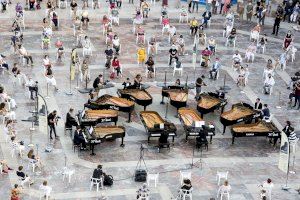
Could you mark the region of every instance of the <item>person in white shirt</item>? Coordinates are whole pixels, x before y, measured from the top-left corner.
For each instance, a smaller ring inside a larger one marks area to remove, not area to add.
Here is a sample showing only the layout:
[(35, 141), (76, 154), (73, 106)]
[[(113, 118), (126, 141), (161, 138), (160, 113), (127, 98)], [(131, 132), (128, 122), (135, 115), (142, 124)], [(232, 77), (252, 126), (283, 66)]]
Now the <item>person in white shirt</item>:
[(39, 190), (41, 190), (43, 192), (44, 196), (49, 197), (52, 190), (53, 189), (49, 186), (48, 185), (47, 181), (44, 181), (42, 185), (40, 185)]
[(84, 54), (86, 55), (90, 55), (91, 53), (91, 42), (89, 38), (87, 37), (89, 36), (85, 36), (85, 37), (82, 43), (83, 47)]
[(38, 88), (37, 87), (37, 82), (36, 82), (31, 78), (33, 77), (29, 77), (28, 81), (26, 82), (25, 86), (29, 88), (30, 94), (31, 101), (32, 100), (36, 99), (34, 98), (37, 97)]
[(7, 103), (8, 105), (9, 103), (10, 109), (16, 108), (17, 105), (14, 99), (12, 98), (5, 92), (3, 87), (0, 87), (0, 99), (2, 99), (2, 101)]
[(19, 51), (18, 49), (19, 54), (25, 58), (28, 66), (29, 66), (29, 59), (31, 63), (31, 66), (33, 66), (33, 61), (32, 57), (27, 51), (24, 46), (20, 45), (19, 46)]
[(274, 186), (274, 185), (271, 179), (269, 177), (266, 182), (264, 182), (262, 186), (263, 188), (266, 192), (267, 199), (270, 199), (271, 200), (271, 196), (272, 190)]
[(236, 69), (234, 70), (238, 70), (240, 67), (242, 60), (242, 58), (238, 51), (236, 51), (234, 55), (232, 57), (233, 63), (233, 67)]
[(225, 180), (223, 185), (220, 186), (218, 192), (218, 196), (222, 194), (223, 193), (229, 193), (231, 191), (231, 187), (228, 182), (229, 181)]
[(254, 59), (254, 55), (257, 49), (257, 47), (255, 43), (253, 41), (248, 47), (246, 50), (245, 57), (245, 58), (247, 61), (248, 63), (251, 59), (253, 63)]
[(112, 40), (113, 47), (116, 53), (116, 55), (119, 55), (120, 47), (120, 40), (117, 34), (115, 34)]
[(264, 82), (264, 90), (265, 94), (270, 94), (271, 90), (271, 89), (275, 83), (275, 81), (271, 74), (267, 74), (269, 75), (267, 76)]

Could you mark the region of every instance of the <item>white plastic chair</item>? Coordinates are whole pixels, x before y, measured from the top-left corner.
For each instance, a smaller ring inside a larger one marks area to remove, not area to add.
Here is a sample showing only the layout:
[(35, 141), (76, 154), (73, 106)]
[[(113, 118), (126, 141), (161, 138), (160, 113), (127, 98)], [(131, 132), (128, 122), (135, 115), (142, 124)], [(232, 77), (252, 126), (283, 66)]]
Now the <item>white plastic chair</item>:
[(4, 173), (3, 172), (3, 167), (1, 162), (0, 167), (0, 174)]
[(259, 32), (255, 31), (251, 31), (250, 36), (250, 42), (253, 38), (256, 42), (257, 41), (259, 40), (259, 34), (260, 36)]
[[(137, 33), (136, 36), (136, 43), (137, 45), (139, 41), (139, 37), (140, 37)], [(144, 34), (142, 37), (143, 44), (145, 44), (145, 43), (146, 38)]]
[(159, 174), (159, 173), (156, 174), (148, 174), (147, 177), (147, 185), (150, 186), (150, 181), (153, 180), (154, 182), (155, 188), (157, 185)]
[(59, 0), (58, 6), (60, 9), (62, 4), (64, 7), (65, 8), (67, 8), (67, 0), (61, 1), (63, 0)]
[(180, 184), (182, 185), (184, 180), (187, 179), (191, 180), (191, 172), (189, 171), (180, 171)]
[(92, 47), (88, 48), (83, 47), (83, 57), (88, 56), (92, 56), (92, 52), (91, 48)]
[(189, 19), (188, 13), (185, 14), (187, 15), (183, 15), (181, 12), (179, 18), (179, 23), (183, 23), (185, 20), (187, 24), (188, 23), (188, 19)]
[(185, 200), (187, 199), (192, 200), (192, 194), (193, 188), (190, 188), (190, 190), (180, 189), (179, 192), (177, 199), (184, 200)]
[(226, 200), (230, 200), (230, 196), (229, 191), (220, 191), (220, 188), (218, 192), (218, 198), (220, 195), (220, 200), (223, 200), (224, 197), (226, 197)]
[(32, 159), (29, 159), (28, 162), (27, 170), (28, 169), (31, 167), (32, 168), (32, 172), (35, 172), (36, 165), (36, 161)]
[(62, 172), (63, 178), (63, 182), (67, 176), (68, 178), (68, 183), (71, 183), (71, 178), (72, 176), (75, 172), (75, 170), (71, 170), (66, 167), (63, 168), (63, 174)]
[(220, 182), (222, 178), (226, 180), (228, 179), (228, 173), (230, 172), (226, 171), (227, 172), (221, 172), (217, 171), (216, 180), (217, 178), (218, 184), (219, 186), (220, 184)]
[(102, 190), (103, 188), (103, 178), (98, 179), (96, 178), (92, 178), (91, 176), (90, 192), (92, 190), (93, 186), (96, 186), (97, 192), (99, 191), (99, 186)]
[(175, 61), (173, 64), (173, 76), (175, 76), (175, 73), (178, 72), (179, 72), (180, 76), (182, 76), (183, 70), (183, 66), (182, 62), (179, 68), (176, 67), (177, 65)]
[[(155, 44), (155, 54), (159, 53), (158, 52), (158, 42), (155, 42), (154, 46)], [(148, 47), (147, 50), (149, 56), (151, 49), (151, 47), (148, 40), (147, 44), (148, 42)]]

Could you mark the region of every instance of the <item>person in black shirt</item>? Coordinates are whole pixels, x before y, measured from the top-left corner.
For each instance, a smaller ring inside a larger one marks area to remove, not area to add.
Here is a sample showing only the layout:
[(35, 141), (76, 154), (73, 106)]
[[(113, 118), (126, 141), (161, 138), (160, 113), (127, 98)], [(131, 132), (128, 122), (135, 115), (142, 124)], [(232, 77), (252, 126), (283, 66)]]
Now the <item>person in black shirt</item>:
[(68, 113), (67, 112), (66, 121), (66, 125), (65, 123), (66, 128), (72, 128), (73, 126), (77, 127), (78, 125), (77, 121), (76, 120), (73, 115), (74, 109), (72, 108), (71, 107)]
[(16, 171), (16, 175), (21, 179), (22, 183), (22, 185), (23, 185), (28, 182), (29, 182), (30, 185), (34, 183), (33, 182), (29, 176), (23, 172), (23, 166), (19, 166), (18, 169), (18, 171)]
[(50, 129), (50, 139), (54, 139), (52, 137), (52, 132), (54, 132), (55, 138), (58, 138), (58, 136), (57, 136), (55, 127), (57, 120), (57, 112), (55, 109), (53, 112), (48, 115), (47, 119), (48, 121), (48, 125)]
[(99, 74), (97, 78), (94, 80), (93, 84), (93, 88), (96, 89), (100, 86), (99, 85), (103, 84), (103, 78), (102, 74)]
[(150, 78), (153, 78), (154, 70), (154, 61), (152, 57), (150, 55), (149, 57), (145, 64), (147, 65), (148, 74)]
[(93, 173), (92, 178), (100, 179), (103, 175), (104, 174), (102, 170), (102, 165), (98, 165), (96, 169), (94, 169)]
[(126, 81), (122, 84), (124, 87), (124, 89), (129, 88), (127, 87), (131, 86), (131, 83), (129, 78), (126, 78)]
[(282, 15), (281, 15), (277, 12), (274, 22), (272, 35), (273, 34), (274, 36), (274, 33), (277, 37), (279, 29), (281, 20), (282, 19)]
[(181, 189), (186, 190), (190, 190), (192, 188), (191, 181), (188, 179), (184, 179), (183, 182), (183, 186), (182, 184)]
[(262, 104), (260, 98), (257, 98), (255, 103), (254, 108), (256, 110), (261, 110), (262, 108)]
[(107, 46), (107, 49), (105, 50), (106, 60), (105, 66), (108, 70), (109, 69), (111, 65), (111, 61), (113, 57), (113, 50), (111, 46)]
[(74, 133), (74, 137), (73, 141), (75, 145), (80, 145), (81, 143), (81, 150), (85, 149), (86, 147), (86, 141), (84, 137), (80, 126), (77, 126), (75, 131)]
[(169, 65), (170, 67), (173, 60), (174, 58), (177, 62), (178, 60), (178, 55), (177, 54), (178, 52), (175, 45), (172, 45), (172, 46), (169, 51), (170, 56), (169, 61)]
[(262, 114), (262, 118), (269, 119), (270, 117), (270, 111), (267, 104), (264, 104), (264, 107), (261, 112)]

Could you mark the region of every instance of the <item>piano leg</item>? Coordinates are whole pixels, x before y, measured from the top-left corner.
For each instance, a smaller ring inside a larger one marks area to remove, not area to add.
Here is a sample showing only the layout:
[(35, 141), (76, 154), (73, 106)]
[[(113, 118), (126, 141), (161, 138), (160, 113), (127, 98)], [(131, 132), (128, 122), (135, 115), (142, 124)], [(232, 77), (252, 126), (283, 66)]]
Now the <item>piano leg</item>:
[(131, 121), (131, 112), (129, 112), (128, 121), (129, 124)]
[(150, 143), (150, 136), (148, 136), (148, 143)]
[(224, 111), (225, 106), (222, 106), (221, 109), (221, 115)]
[(124, 141), (124, 137), (122, 137), (121, 141), (121, 145), (119, 146), (124, 147), (125, 146)]
[(94, 143), (90, 143), (90, 148), (92, 152), (90, 155), (92, 156), (96, 155), (94, 152), (94, 145), (95, 147)]
[(164, 96), (162, 96), (162, 102), (161, 100), (160, 104), (165, 104), (164, 100)]
[(232, 146), (234, 143), (235, 137), (232, 137)]
[(224, 124), (223, 127), (223, 134), (221, 135), (224, 135), (226, 130), (226, 126)]
[(172, 141), (174, 147), (174, 142), (175, 136), (172, 136)]
[(148, 106), (144, 106), (144, 111), (146, 111), (146, 107)]
[(204, 115), (202, 112), (201, 115), (202, 120)]
[(210, 144), (212, 144), (212, 134), (210, 137)]
[(186, 133), (186, 143), (188, 140), (188, 133)]
[(115, 121), (115, 127), (117, 125), (117, 121)]

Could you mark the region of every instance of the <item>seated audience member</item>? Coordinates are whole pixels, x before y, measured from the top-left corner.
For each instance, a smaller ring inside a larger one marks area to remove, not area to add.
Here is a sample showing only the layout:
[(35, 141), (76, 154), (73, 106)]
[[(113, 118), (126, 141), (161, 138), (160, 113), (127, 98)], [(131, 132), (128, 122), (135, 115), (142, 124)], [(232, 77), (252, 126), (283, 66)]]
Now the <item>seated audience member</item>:
[(185, 42), (183, 36), (184, 35), (180, 35), (176, 42), (178, 49), (178, 55), (184, 55), (185, 53)]
[(92, 178), (98, 179), (102, 178), (104, 174), (102, 170), (102, 165), (98, 165), (96, 169), (94, 169), (92, 176)]
[(257, 49), (256, 45), (253, 41), (248, 47), (246, 50), (245, 57), (245, 59), (249, 62), (251, 59), (253, 63), (254, 60), (254, 57)]
[(219, 188), (218, 195), (223, 194), (221, 193), (228, 192), (228, 194), (231, 190), (231, 186), (229, 184), (227, 180), (225, 180), (223, 186), (222, 184)]
[[(221, 64), (219, 62), (219, 57), (218, 59), (217, 57), (215, 62), (212, 66), (211, 70), (209, 71), (210, 75), (210, 78), (216, 80), (220, 69), (221, 68)], [(213, 75), (214, 73), (214, 77)]]
[(27, 155), (28, 159), (32, 162), (35, 163), (37, 167), (41, 168), (42, 167), (42, 163), (41, 162), (40, 157), (39, 157), (34, 154), (34, 150), (32, 149), (30, 149)]
[(173, 85), (177, 86), (181, 86), (181, 84), (180, 79), (176, 79), (175, 84)]
[(23, 45), (19, 45), (19, 51), (18, 49), (19, 54), (25, 58), (28, 66), (29, 66), (29, 61), (31, 62), (31, 66), (33, 66), (33, 61), (32, 57), (27, 51)]
[(216, 49), (216, 41), (213, 36), (211, 36), (208, 41), (207, 44), (208, 42), (208, 47), (210, 51), (212, 51), (215, 55)]
[(16, 119), (16, 115), (14, 111), (9, 111), (7, 108), (5, 103), (0, 103), (0, 115), (1, 115), (8, 119), (8, 120), (12, 120), (15, 121)]
[(148, 74), (147, 75), (151, 78), (153, 78), (154, 70), (154, 61), (152, 57), (153, 56), (149, 56), (149, 57), (145, 64), (147, 65)]
[(134, 80), (134, 82), (133, 87), (136, 88), (141, 88), (142, 84), (141, 86), (142, 78), (143, 77), (139, 74), (137, 74)]
[(270, 94), (273, 86), (274, 86), (275, 82), (275, 81), (272, 75), (270, 74), (268, 74), (264, 82), (264, 87), (263, 85), (265, 95), (266, 94)]
[(195, 17), (190, 21), (190, 26), (191, 34), (192, 36), (196, 35), (198, 27), (198, 22)]
[(6, 57), (1, 54), (0, 57), (0, 67), (7, 68), (5, 69), (9, 70), (9, 67), (6, 61), (3, 59)]
[(170, 67), (173, 62), (173, 60), (174, 58), (177, 62), (178, 60), (178, 51), (175, 45), (172, 45), (170, 49), (169, 50), (169, 65)]
[(20, 200), (20, 195), (21, 191), (19, 185), (17, 184), (15, 184), (13, 189), (11, 191), (11, 198), (9, 199), (14, 200)]
[(112, 48), (111, 45), (108, 45), (105, 51), (104, 52), (106, 56), (106, 61), (105, 66), (108, 70), (111, 66), (111, 61), (113, 58), (113, 53), (114, 53)]
[(22, 141), (16, 141), (16, 137), (14, 136), (12, 137), (11, 138), (11, 144), (12, 148), (16, 150), (17, 151), (19, 156), (22, 157), (23, 155), (23, 153), (25, 149), (24, 142)]
[(242, 60), (242, 58), (238, 51), (237, 50), (233, 56), (232, 55), (233, 63), (233, 67), (236, 69), (234, 70), (238, 70), (240, 68)]
[(73, 126), (77, 127), (78, 125), (78, 124), (74, 115), (74, 109), (72, 108), (70, 108), (69, 111), (66, 116), (66, 125), (65, 123), (66, 128), (72, 128)]
[(46, 181), (45, 180), (42, 184), (41, 186), (40, 184), (39, 190), (41, 190), (44, 194), (45, 196), (49, 197), (52, 190), (52, 187), (48, 186), (48, 182)]
[(261, 111), (261, 117), (267, 119), (269, 119), (270, 115), (270, 111), (268, 107), (268, 104), (264, 104), (263, 107), (263, 109)]
[(0, 165), (2, 165), (2, 173), (7, 174), (8, 174), (9, 170), (13, 170), (14, 169), (10, 168), (5, 160), (0, 160)]
[(23, 172), (23, 166), (19, 166), (17, 171), (16, 172), (17, 176), (21, 179), (22, 183), (23, 186), (25, 183), (29, 183), (31, 186), (33, 183), (33, 182), (29, 176)]
[(203, 14), (202, 16), (203, 18), (203, 25), (207, 28), (209, 20), (211, 19), (211, 15), (212, 16), (210, 11), (206, 10)]
[(9, 104), (11, 110), (12, 109), (13, 109), (17, 107), (17, 105), (15, 99), (14, 99), (5, 92), (4, 87), (0, 86), (0, 99), (8, 104)]
[(113, 49), (115, 50), (115, 54), (118, 55), (119, 55), (120, 49), (121, 49), (120, 40), (117, 34), (115, 34), (112, 40)]
[(81, 150), (85, 150), (86, 148), (86, 141), (80, 126), (77, 126), (75, 131), (74, 133), (74, 137), (73, 141), (75, 145), (81, 145)]
[(200, 62), (201, 66), (206, 67), (210, 66), (209, 65), (210, 56), (212, 55), (212, 51), (211, 51), (207, 48), (205, 48), (201, 53), (202, 58), (204, 61), (205, 62), (201, 63)]
[(144, 64), (146, 61), (147, 53), (145, 48), (144, 45), (142, 45), (138, 48), (137, 53), (138, 61), (139, 65), (141, 62), (142, 66), (144, 66)]
[(137, 190), (137, 199), (145, 198), (149, 198), (149, 194), (150, 190), (149, 191), (148, 187), (146, 183), (142, 183), (144, 184)]
[(183, 186), (182, 184), (181, 189), (186, 190), (190, 190), (192, 187), (191, 181), (188, 179), (184, 179), (183, 182)]
[(232, 28), (232, 29), (229, 34), (227, 38), (228, 42), (228, 45), (233, 45), (236, 38), (236, 32), (237, 34), (236, 29), (237, 28)]
[(119, 75), (123, 74), (121, 72), (121, 65), (119, 59), (116, 57), (114, 57), (112, 61), (112, 66), (115, 71), (116, 71), (117, 78), (119, 78)]

